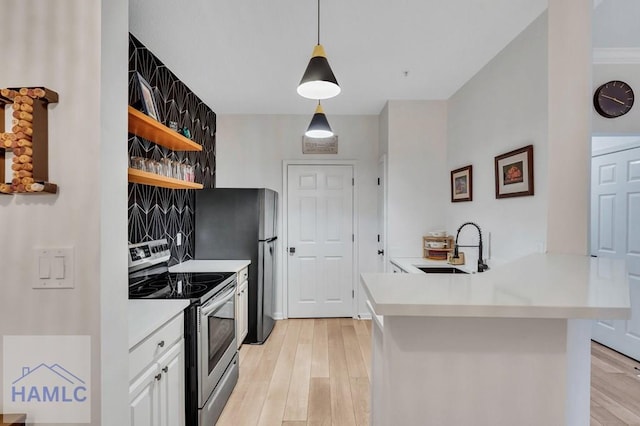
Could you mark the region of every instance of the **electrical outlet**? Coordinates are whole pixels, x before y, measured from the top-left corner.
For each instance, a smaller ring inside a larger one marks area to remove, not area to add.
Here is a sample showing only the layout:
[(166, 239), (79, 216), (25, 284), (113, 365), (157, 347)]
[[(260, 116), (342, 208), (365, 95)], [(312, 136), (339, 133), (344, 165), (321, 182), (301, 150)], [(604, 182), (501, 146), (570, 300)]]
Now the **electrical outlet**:
[(182, 244), (182, 236), (181, 232), (178, 232), (176, 236), (176, 244), (177, 246), (181, 246)]

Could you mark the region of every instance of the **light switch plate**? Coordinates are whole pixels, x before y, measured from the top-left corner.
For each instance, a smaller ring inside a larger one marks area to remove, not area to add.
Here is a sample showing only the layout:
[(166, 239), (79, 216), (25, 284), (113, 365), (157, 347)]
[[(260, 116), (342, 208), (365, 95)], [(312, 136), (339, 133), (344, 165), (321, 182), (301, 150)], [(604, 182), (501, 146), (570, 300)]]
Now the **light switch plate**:
[(53, 289), (74, 288), (74, 250), (72, 246), (65, 248), (38, 248), (34, 249), (34, 275), (32, 288), (37, 289)]

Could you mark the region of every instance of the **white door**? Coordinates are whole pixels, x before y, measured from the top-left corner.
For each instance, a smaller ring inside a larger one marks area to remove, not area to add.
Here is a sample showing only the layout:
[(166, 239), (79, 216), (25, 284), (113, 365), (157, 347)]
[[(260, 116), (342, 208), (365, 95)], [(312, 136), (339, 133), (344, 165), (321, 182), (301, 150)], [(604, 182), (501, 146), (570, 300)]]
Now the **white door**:
[(353, 313), (353, 167), (349, 165), (288, 165), (287, 170), (288, 191), (287, 212), (287, 228), (288, 234), (287, 257), (288, 285), (288, 317), (351, 317)]
[(378, 265), (378, 272), (386, 272), (387, 259), (386, 246), (386, 155), (383, 155), (380, 159), (378, 166), (377, 197), (377, 208), (378, 228), (377, 243)]
[(632, 309), (631, 319), (614, 321), (608, 320), (595, 321), (593, 328), (593, 339), (635, 359), (640, 361), (640, 148), (627, 150), (592, 158), (592, 197), (591, 204), (592, 212), (591, 249), (592, 255), (626, 259), (629, 273), (630, 294)]

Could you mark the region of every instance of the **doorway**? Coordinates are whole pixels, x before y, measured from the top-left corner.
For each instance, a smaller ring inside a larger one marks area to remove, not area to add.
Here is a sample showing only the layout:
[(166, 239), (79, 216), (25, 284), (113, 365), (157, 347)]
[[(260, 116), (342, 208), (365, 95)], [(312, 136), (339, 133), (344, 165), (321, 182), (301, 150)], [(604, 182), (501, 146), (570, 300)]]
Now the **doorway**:
[(284, 208), (286, 212), (286, 241), (285, 264), (287, 287), (287, 310), (289, 318), (352, 317), (354, 310), (354, 247), (355, 243), (354, 208), (354, 164), (287, 164), (285, 168), (286, 197)]
[(591, 252), (592, 256), (617, 258), (626, 260), (629, 276), (631, 308), (631, 318), (627, 320), (600, 320), (594, 321), (592, 338), (596, 341), (639, 361), (640, 359), (640, 141), (630, 146), (629, 142), (621, 142), (600, 150), (595, 150), (592, 158), (591, 203)]

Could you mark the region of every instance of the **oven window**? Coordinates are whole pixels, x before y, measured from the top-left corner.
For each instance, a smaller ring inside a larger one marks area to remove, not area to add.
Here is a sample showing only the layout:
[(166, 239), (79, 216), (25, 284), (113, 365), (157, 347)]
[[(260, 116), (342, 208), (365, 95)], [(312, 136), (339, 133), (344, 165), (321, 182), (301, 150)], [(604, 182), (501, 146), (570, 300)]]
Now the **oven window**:
[(226, 351), (230, 347), (235, 335), (234, 302), (234, 298), (232, 298), (217, 310), (211, 313), (208, 318), (209, 350), (208, 373), (210, 374)]

